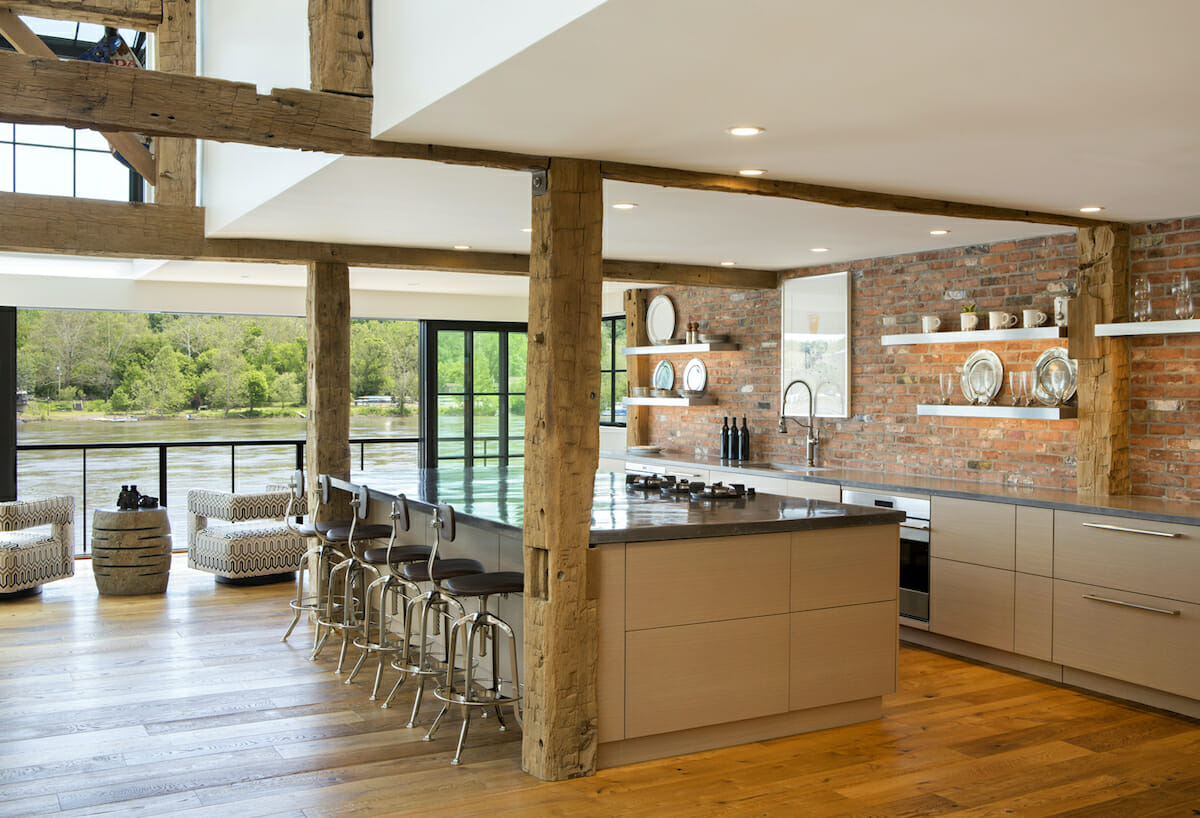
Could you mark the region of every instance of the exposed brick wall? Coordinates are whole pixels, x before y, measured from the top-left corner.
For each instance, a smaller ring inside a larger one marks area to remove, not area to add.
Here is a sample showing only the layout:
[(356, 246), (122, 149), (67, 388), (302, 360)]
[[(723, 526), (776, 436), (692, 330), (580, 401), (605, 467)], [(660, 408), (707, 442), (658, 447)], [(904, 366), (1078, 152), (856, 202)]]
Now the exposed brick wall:
[[(1074, 489), (1077, 421), (986, 420), (916, 417), (916, 404), (938, 402), (937, 374), (957, 371), (977, 347), (997, 352), (1006, 370), (1031, 370), (1039, 354), (1054, 346), (1066, 346), (1066, 340), (969, 345), (881, 346), (881, 335), (917, 332), (920, 314), (938, 314), (945, 330), (957, 326), (961, 303), (973, 300), (982, 314), (993, 308), (1015, 313), (1030, 306), (1051, 314), (1054, 296), (1073, 293), (1077, 265), (1074, 232), (1021, 241), (962, 247), (799, 270), (795, 276), (850, 270), (852, 275), (852, 350), (851, 419), (822, 419), (822, 464), (1025, 486)], [(709, 389), (720, 405), (684, 409), (656, 407), (651, 413), (651, 440), (679, 453), (716, 455), (722, 416), (746, 416), (753, 435), (752, 459), (803, 462), (803, 432), (792, 428), (786, 436), (776, 433), (780, 386), (780, 300), (777, 292), (673, 288), (666, 291), (675, 303), (679, 333), (687, 321), (699, 321), (703, 331), (729, 332), (741, 350), (701, 355), (709, 371)], [(1200, 336), (1182, 335), (1133, 341), (1132, 462), (1134, 493), (1200, 500), (1200, 440), (1194, 439), (1200, 412)], [(1165, 319), (1170, 308), (1169, 283), (1181, 268), (1200, 272), (1200, 217), (1136, 226), (1133, 232), (1133, 272), (1149, 272), (1159, 296), (1154, 304)], [(670, 355), (678, 376), (690, 356)], [(1009, 399), (1007, 382), (998, 397), (1003, 404)]]

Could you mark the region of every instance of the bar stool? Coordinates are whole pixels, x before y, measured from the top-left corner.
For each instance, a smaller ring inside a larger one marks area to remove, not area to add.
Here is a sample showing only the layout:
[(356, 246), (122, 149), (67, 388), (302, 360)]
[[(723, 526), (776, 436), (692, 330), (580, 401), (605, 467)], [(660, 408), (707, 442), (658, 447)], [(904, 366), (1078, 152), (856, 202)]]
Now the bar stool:
[(332, 568), (329, 575), (328, 588), (335, 589), (340, 577), (342, 588), (342, 602), (338, 606), (334, 592), (325, 595), (327, 603), (323, 614), (318, 616), (317, 627), (326, 630), (321, 645), (330, 632), (339, 631), (342, 637), (336, 673), (342, 673), (347, 649), (354, 636), (362, 635), (364, 630), (363, 608), (365, 604), (366, 574), (371, 572), (377, 579), (380, 573), (378, 568), (363, 561), (365, 542), (390, 536), (392, 529), (391, 525), (362, 522), (369, 516), (369, 490), (366, 485), (360, 485), (354, 493), (350, 502), (353, 512), (350, 525), (331, 528), (324, 536), (334, 546), (343, 545), (348, 556)]
[[(304, 612), (316, 616), (323, 611), (327, 604), (329, 574), (333, 566), (345, 558), (343, 551), (325, 538), (330, 529), (350, 525), (351, 520), (342, 520), (301, 523), (295, 522), (291, 513), (294, 506), (290, 505), (284, 521), (288, 528), (302, 537), (317, 539), (317, 546), (304, 554), (299, 564), (296, 597), (289, 603), (294, 612), (293, 620), (281, 640), (286, 642)], [(305, 496), (305, 471), (295, 470), (288, 483), (292, 491), (293, 503)], [(321, 505), (328, 504), (330, 496), (330, 487), (328, 477), (323, 474), (318, 481)], [(312, 658), (316, 657), (321, 645), (319, 626), (315, 632)], [(313, 585), (312, 593), (306, 595), (304, 590), (305, 576), (311, 573)], [(309, 520), (318, 516), (313, 512)]]
[[(477, 611), (457, 619), (451, 628), (447, 658), (445, 682), (434, 689), (434, 695), (444, 704), (423, 740), (432, 740), (443, 718), (452, 704), (459, 705), (463, 719), (458, 744), (451, 765), (459, 765), (470, 723), (472, 707), (493, 707), (501, 731), (507, 730), (501, 710), (501, 706), (511, 704), (518, 724), (523, 727), (519, 703), (521, 696), (517, 656), (518, 648), (511, 626), (488, 609), (489, 597), (524, 592), (524, 576), (522, 572), (504, 571), (451, 577), (441, 583), (445, 592), (457, 598), (476, 597), (479, 601)], [(507, 695), (503, 692), (504, 681), (500, 675), (499, 636), (501, 632), (507, 637), (511, 668), (511, 693)], [(491, 644), (491, 682), (483, 685), (476, 680), (476, 667), (485, 657), (489, 640)], [(457, 650), (460, 635), (462, 639), (463, 661), (462, 685), (456, 683)], [(472, 650), (478, 644), (478, 653)]]
[(369, 701), (377, 700), (385, 663), (390, 663), (394, 656), (408, 648), (392, 626), (394, 617), (404, 615), (410, 600), (420, 595), (421, 591), (417, 585), (405, 579), (401, 573), (403, 565), (412, 562), (426, 562), (432, 550), (429, 545), (397, 543), (399, 531), (409, 531), (410, 521), (406, 497), (402, 493), (392, 503), (391, 518), (392, 522), (391, 537), (387, 546), (365, 549), (362, 562), (381, 570), (386, 567), (387, 571), (369, 585), (365, 592), (364, 611), (364, 633), (353, 642), (363, 652), (344, 683), (351, 684), (370, 654), (375, 654), (379, 660)]
[[(483, 573), (482, 563), (473, 559), (439, 559), (438, 552), (443, 536), (448, 541), (454, 541), (456, 534), (454, 511), (449, 505), (441, 504), (435, 509), (430, 524), (434, 531), (433, 547), (426, 563), (409, 563), (402, 566), (401, 575), (411, 583), (427, 583), (432, 587), (409, 602), (405, 615), (403, 644), (409, 647), (405, 655), (397, 657), (391, 665), (402, 674), (382, 706), (387, 709), (401, 686), (409, 677), (415, 677), (418, 684), (408, 727), (415, 727), (426, 684), (445, 672), (444, 663), (438, 660), (431, 651), (429, 642), (431, 618), (441, 628), (444, 639), (444, 656), (450, 653), (449, 636), (451, 623), (466, 614), (460, 602), (444, 592), (442, 583), (450, 578)], [(412, 645), (414, 625), (419, 622), (416, 646)], [(451, 615), (451, 607), (457, 609), (457, 615)]]

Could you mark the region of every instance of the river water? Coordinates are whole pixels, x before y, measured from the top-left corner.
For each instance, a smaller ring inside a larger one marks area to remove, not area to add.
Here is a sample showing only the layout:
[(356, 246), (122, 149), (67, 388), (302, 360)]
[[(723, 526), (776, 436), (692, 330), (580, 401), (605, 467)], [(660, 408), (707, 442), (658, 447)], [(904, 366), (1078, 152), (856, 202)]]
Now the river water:
[[(230, 447), (219, 442), (266, 440), (302, 441), (305, 436), (305, 419), (299, 417), (252, 419), (140, 420), (135, 422), (77, 421), (32, 421), (18, 423), (18, 444), (67, 444), (97, 446), (105, 443), (213, 441), (212, 447), (168, 449), (168, 510), (176, 549), (186, 548), (186, 496), (188, 489), (201, 488), (254, 492), (272, 483), (285, 483), (296, 462), (295, 444), (239, 446), (231, 459)], [(135, 484), (143, 494), (159, 495), (158, 449), (88, 449), (84, 485), (85, 457), (80, 451), (19, 451), (18, 456), (18, 496), (27, 499), (56, 494), (72, 494), (76, 501), (76, 553), (85, 553), (92, 512), (97, 507), (114, 507), (122, 484)], [(352, 446), (354, 471), (417, 466), (418, 449), (416, 443), (383, 443)], [(351, 417), (351, 438), (415, 438), (418, 434), (418, 417), (357, 416)]]

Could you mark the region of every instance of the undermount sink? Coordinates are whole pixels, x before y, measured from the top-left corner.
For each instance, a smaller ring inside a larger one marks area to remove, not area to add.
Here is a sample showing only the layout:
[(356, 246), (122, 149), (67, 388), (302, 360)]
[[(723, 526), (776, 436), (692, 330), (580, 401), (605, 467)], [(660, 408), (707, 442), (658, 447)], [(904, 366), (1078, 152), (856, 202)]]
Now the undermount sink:
[(800, 474), (814, 473), (828, 470), (828, 467), (809, 466), (797, 464), (779, 463), (749, 463), (743, 464), (744, 467)]

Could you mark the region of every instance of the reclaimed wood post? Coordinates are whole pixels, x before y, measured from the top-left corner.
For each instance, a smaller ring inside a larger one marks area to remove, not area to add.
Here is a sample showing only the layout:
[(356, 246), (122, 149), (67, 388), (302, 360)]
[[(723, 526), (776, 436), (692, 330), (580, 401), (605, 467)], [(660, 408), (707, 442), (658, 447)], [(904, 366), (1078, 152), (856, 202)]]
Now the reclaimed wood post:
[[(162, 22), (157, 29), (155, 40), (155, 71), (194, 76), (196, 71), (196, 44), (195, 3), (191, 0), (163, 0)], [(156, 137), (153, 144), (158, 174), (154, 197), (156, 203), (192, 206), (196, 205), (197, 141), (190, 138)]]
[[(641, 346), (649, 344), (645, 318), (646, 314), (646, 291), (642, 289), (631, 289), (624, 292), (624, 301), (626, 320), (626, 342), (628, 346)], [(627, 408), (627, 446), (644, 445), (649, 443), (649, 412), (647, 406), (631, 405)], [(630, 388), (637, 386), (643, 387), (649, 386), (649, 356), (632, 356), (627, 359), (627, 382)]]
[(329, 519), (340, 516), (333, 509), (320, 505), (316, 492), (318, 476), (323, 473), (349, 480), (351, 464), (349, 437), (350, 382), (350, 297), (348, 264), (333, 262), (311, 262), (308, 266), (306, 299), (307, 357), (307, 381), (306, 482), (310, 490), (309, 505), (316, 519)]
[(370, 25), (370, 0), (309, 0), (308, 18), (309, 22), (310, 79), (312, 90), (368, 97), (372, 96), (372, 66), (373, 58)]
[(1069, 355), (1077, 361), (1078, 429), (1077, 456), (1077, 491), (1082, 494), (1125, 495), (1131, 492), (1129, 457), (1130, 423), (1130, 343), (1126, 337), (1095, 337), (1095, 324), (1127, 320), (1130, 231), (1128, 225), (1106, 225), (1097, 227), (1082, 227), (1077, 230), (1079, 274), (1077, 292), (1069, 311)]
[(597, 745), (597, 679), (598, 635), (597, 602), (589, 592), (587, 562), (594, 478), (598, 467), (603, 203), (598, 162), (555, 158), (546, 172), (535, 172), (532, 214), (533, 235), (530, 271), (524, 490), (524, 702), (523, 770), (543, 780), (558, 780), (595, 773)]

